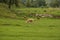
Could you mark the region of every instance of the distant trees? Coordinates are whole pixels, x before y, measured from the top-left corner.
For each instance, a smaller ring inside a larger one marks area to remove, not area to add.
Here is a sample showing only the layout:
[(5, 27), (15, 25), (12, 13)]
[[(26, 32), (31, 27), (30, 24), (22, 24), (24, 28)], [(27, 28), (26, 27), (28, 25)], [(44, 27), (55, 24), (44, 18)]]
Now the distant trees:
[(37, 7), (46, 6), (46, 1), (44, 0), (26, 0), (26, 6), (29, 7)]
[(26, 2), (25, 6), (27, 7), (31, 7), (31, 0), (26, 0)]
[(36, 0), (31, 0), (31, 7), (38, 7), (38, 1)]
[(44, 6), (46, 6), (47, 5), (45, 0), (38, 0), (39, 7)]
[(18, 7), (18, 0), (9, 0), (8, 3), (8, 7), (11, 8), (11, 5), (16, 4), (14, 5)]
[(60, 0), (52, 0), (50, 4), (51, 7), (60, 7)]
[[(46, 7), (48, 5), (51, 7), (60, 7), (60, 0), (51, 0), (47, 1), (47, 0), (0, 0), (0, 3), (4, 3), (8, 5), (8, 8), (12, 8), (10, 7), (14, 4), (17, 8), (19, 5), (21, 3), (22, 4), (27, 7)], [(20, 3), (19, 4), (19, 1), (21, 1)], [(47, 4), (48, 3), (50, 4)], [(20, 5), (20, 6), (21, 6), (22, 5)], [(22, 2), (23, 1), (23, 3)]]
[(11, 7), (14, 3), (16, 7), (17, 5), (18, 7), (18, 0), (0, 0), (0, 3), (4, 3), (8, 5), (8, 8), (12, 8)]
[[(60, 0), (48, 0), (49, 1), (47, 2), (47, 0), (30, 0), (26, 0), (26, 5), (24, 6), (31, 7), (44, 7), (48, 5), (51, 7), (60, 7)], [(46, 4), (48, 3), (49, 3), (50, 4)]]

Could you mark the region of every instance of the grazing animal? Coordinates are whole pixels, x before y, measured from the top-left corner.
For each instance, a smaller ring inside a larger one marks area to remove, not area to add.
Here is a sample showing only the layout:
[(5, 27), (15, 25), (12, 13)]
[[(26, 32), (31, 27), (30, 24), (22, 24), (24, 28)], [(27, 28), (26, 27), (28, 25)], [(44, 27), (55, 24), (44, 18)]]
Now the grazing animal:
[(60, 19), (60, 15), (53, 15), (53, 18), (57, 18)]
[(36, 14), (37, 19), (40, 19), (41, 18), (41, 14)]
[(26, 23), (31, 23), (35, 20), (32, 18), (28, 18), (26, 21)]
[(24, 16), (23, 19), (26, 20), (29, 18), (26, 16)]

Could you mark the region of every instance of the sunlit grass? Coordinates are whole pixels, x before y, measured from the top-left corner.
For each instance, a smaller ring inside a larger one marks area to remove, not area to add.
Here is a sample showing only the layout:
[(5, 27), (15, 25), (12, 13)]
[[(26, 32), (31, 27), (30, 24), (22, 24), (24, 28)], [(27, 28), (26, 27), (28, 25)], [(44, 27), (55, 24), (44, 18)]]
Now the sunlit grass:
[[(52, 19), (42, 18), (39, 20), (37, 20), (32, 23), (26, 23), (25, 20), (20, 20), (14, 19), (10, 19), (4, 18), (6, 19), (2, 18), (4, 19), (0, 19), (0, 40), (60, 40), (60, 19)], [(4, 25), (5, 24), (7, 25)], [(8, 25), (9, 24), (11, 25)]]

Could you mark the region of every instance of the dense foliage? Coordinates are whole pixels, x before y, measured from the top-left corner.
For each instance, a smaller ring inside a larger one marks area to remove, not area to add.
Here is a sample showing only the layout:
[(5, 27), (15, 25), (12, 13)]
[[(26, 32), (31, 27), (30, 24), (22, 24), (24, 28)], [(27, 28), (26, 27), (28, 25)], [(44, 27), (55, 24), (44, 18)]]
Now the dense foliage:
[(4, 3), (8, 5), (8, 8), (11, 8), (11, 5), (15, 4), (15, 6), (18, 6), (18, 0), (0, 0), (0, 3)]
[[(8, 5), (8, 8), (11, 8), (12, 5), (15, 4), (15, 6), (19, 6), (19, 4), (23, 4), (25, 7), (47, 7), (48, 4), (50, 8), (51, 7), (60, 7), (60, 0), (0, 0), (0, 3), (4, 3)], [(21, 6), (22, 5), (20, 5), (20, 6)]]

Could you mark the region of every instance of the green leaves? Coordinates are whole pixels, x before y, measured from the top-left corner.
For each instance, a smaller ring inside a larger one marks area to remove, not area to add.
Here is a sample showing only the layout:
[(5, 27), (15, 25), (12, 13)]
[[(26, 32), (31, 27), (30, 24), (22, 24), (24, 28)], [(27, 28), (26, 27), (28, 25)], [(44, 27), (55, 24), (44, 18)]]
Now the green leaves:
[(52, 2), (51, 0), (50, 6), (53, 7), (59, 7), (60, 5), (60, 1), (58, 0), (53, 0)]

